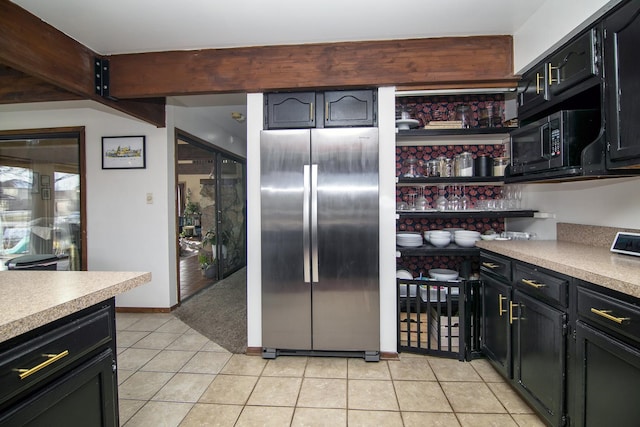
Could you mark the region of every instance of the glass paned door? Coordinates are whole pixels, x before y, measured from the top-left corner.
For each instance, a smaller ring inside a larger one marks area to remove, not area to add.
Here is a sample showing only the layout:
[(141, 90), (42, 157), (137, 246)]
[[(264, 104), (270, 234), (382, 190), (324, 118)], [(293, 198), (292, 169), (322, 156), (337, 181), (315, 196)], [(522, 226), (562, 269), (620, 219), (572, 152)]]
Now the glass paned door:
[(219, 159), (219, 192), (220, 202), (218, 206), (218, 231), (220, 238), (218, 240), (217, 257), (222, 260), (221, 265), (221, 277), (224, 277), (246, 265), (246, 227), (245, 218), (246, 212), (245, 199), (245, 164), (220, 154)]
[(45, 136), (31, 135), (27, 137), (5, 137), (0, 138), (0, 235), (3, 241), (0, 249), (1, 269), (18, 268), (57, 269), (82, 269), (80, 143), (79, 135), (52, 135)]

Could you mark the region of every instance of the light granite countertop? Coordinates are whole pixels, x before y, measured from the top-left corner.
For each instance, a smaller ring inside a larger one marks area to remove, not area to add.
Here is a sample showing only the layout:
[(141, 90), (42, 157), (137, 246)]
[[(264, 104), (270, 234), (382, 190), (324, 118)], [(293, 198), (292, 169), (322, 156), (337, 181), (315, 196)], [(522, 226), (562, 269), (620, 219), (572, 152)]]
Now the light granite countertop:
[(43, 271), (2, 271), (0, 275), (0, 343), (4, 341), (71, 314), (144, 284), (151, 281), (151, 272), (125, 272)]
[(483, 241), (476, 243), (479, 248), (484, 249), (561, 273), (639, 298), (640, 298), (640, 258), (627, 255), (613, 253), (607, 248), (564, 241), (528, 240), (515, 240), (511, 241)]

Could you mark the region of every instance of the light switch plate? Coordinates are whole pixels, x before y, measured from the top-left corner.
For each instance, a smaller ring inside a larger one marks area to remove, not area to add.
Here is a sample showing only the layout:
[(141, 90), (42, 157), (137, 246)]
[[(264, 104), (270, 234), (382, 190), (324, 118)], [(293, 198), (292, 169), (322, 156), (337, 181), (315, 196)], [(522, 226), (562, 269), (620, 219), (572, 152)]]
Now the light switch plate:
[(623, 254), (636, 256), (640, 256), (640, 233), (618, 232), (615, 238), (611, 247), (611, 252), (614, 252)]

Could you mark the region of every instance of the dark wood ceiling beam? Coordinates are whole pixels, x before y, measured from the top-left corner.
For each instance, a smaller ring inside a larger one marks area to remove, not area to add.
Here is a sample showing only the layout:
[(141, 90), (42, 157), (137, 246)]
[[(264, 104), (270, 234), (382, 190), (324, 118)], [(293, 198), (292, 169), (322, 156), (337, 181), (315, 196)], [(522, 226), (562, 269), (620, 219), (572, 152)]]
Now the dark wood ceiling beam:
[(0, 65), (0, 104), (24, 103), (33, 102), (59, 101), (76, 100), (83, 99), (82, 97), (47, 83), (37, 78), (23, 73), (6, 66)]
[[(84, 98), (93, 100), (160, 127), (165, 127), (165, 105), (157, 100), (148, 103), (140, 100), (132, 101), (119, 101), (109, 100), (95, 94), (94, 81), (94, 58), (99, 55), (8, 0), (0, 0), (0, 63), (35, 77), (45, 82)], [(157, 94), (145, 97), (157, 98)]]
[(440, 88), (455, 85), (489, 86), (506, 85), (514, 86), (517, 79), (513, 74), (513, 44), (511, 36), (476, 36), (402, 40), (256, 47), (189, 51), (171, 51), (111, 56), (111, 94), (120, 98), (213, 93), (246, 92), (261, 92), (290, 89), (333, 88), (392, 85), (407, 87)]

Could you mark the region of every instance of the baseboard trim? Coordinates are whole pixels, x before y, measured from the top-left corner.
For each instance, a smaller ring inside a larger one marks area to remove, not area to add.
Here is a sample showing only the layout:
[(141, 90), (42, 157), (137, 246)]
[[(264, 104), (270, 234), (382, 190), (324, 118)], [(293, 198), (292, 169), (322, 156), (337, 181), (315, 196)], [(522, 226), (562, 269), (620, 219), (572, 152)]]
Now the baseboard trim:
[(249, 356), (261, 356), (262, 354), (262, 347), (247, 347), (246, 352), (245, 354)]
[(400, 360), (399, 355), (397, 352), (380, 352), (380, 360)]
[(116, 312), (125, 313), (169, 313), (174, 310), (178, 305), (168, 308), (159, 308), (137, 307), (116, 307)]

